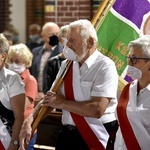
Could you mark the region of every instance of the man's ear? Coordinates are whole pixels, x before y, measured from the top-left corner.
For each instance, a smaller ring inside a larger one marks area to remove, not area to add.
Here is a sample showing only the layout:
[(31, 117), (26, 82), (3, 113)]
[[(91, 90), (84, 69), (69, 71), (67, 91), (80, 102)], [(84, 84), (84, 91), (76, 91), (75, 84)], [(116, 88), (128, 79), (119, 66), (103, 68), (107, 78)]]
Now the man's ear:
[(90, 49), (93, 47), (94, 43), (94, 39), (90, 37), (87, 41), (87, 48)]

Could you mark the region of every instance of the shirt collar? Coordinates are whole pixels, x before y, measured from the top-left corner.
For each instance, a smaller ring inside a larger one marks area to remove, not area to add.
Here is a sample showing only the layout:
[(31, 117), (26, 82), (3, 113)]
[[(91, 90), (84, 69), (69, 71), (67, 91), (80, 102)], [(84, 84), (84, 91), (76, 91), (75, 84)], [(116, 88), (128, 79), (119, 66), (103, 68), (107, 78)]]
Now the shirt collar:
[[(132, 82), (130, 83), (133, 85), (139, 86), (138, 85), (138, 80), (136, 79)], [(150, 84), (148, 84), (145, 88), (150, 91)]]
[(150, 84), (148, 84), (146, 88), (150, 91)]
[[(50, 51), (51, 51), (55, 51), (53, 50), (55, 49), (57, 45), (56, 45), (52, 47), (51, 47)], [(43, 48), (45, 51), (49, 51), (49, 50), (46, 49), (46, 45), (44, 44)]]
[(92, 53), (94, 54), (92, 54), (86, 59), (84, 63), (86, 64), (89, 69), (91, 66), (97, 58), (98, 55), (102, 55), (101, 54), (97, 49)]

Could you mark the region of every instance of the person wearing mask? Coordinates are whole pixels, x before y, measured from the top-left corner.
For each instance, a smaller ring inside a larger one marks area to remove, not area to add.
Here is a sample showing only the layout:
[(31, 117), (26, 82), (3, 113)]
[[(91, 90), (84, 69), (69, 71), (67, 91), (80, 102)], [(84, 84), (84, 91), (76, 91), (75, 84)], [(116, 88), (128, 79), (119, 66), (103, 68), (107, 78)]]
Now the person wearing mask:
[(37, 105), (37, 108), (24, 123), (21, 130), (20, 135), (20, 140), (21, 150), (23, 150), (24, 143), (28, 142), (30, 136), (31, 124), (40, 107), (49, 107), (49, 111), (52, 108), (62, 109), (62, 122), (63, 126), (57, 137), (56, 150), (69, 150), (67, 149), (76, 150), (87, 150), (92, 149), (97, 150), (106, 148), (110, 150), (113, 149), (115, 138), (115, 134), (118, 128), (118, 124), (115, 116), (115, 112), (117, 104), (116, 95), (117, 97), (118, 76), (114, 62), (109, 58), (100, 53), (97, 49), (97, 44), (98, 40), (96, 32), (91, 22), (85, 19), (81, 19), (73, 22), (69, 24), (67, 39), (68, 42), (63, 50), (63, 53), (66, 59), (67, 60), (63, 61), (60, 69), (57, 75), (57, 77), (52, 86), (54, 86), (61, 73), (64, 69), (68, 60), (73, 61), (61, 85), (56, 93), (48, 91), (43, 100), (41, 105)]
[(120, 136), (117, 132), (117, 140), (115, 145), (116, 149), (127, 150), (132, 150), (134, 149), (139, 150), (143, 149), (144, 150), (148, 150), (150, 146), (150, 113), (150, 36), (146, 35), (142, 36), (137, 39), (130, 42), (128, 47), (130, 51), (128, 57), (127, 55), (128, 65), (127, 73), (135, 80), (125, 86), (120, 97), (117, 108), (117, 114), (119, 122), (120, 128)]
[(38, 92), (37, 99), (40, 100), (43, 98), (46, 93), (47, 87), (47, 63), (49, 59), (50, 58), (57, 55), (62, 52), (62, 47), (60, 43), (59, 44), (58, 34), (60, 29), (56, 23), (52, 22), (49, 22), (45, 24), (42, 29), (42, 37), (44, 41), (44, 45), (36, 48), (32, 50), (33, 58), (32, 65), (30, 68), (30, 73), (36, 78), (38, 85)]
[(33, 49), (39, 46), (42, 46), (44, 43), (43, 39), (41, 37), (41, 28), (39, 24), (34, 23), (30, 25), (29, 26), (29, 40), (26, 44), (27, 46), (30, 50), (31, 52), (32, 50)]
[(12, 71), (5, 68), (5, 66), (4, 66), (7, 55), (9, 48), (9, 44), (7, 40), (2, 33), (1, 35), (0, 33), (0, 96), (0, 125), (1, 129), (0, 136), (0, 150), (6, 150), (4, 149), (11, 150), (17, 150), (19, 145), (19, 135), (20, 131), (24, 118), (25, 98), (24, 84), (21, 79), (19, 75)]
[[(28, 48), (25, 44), (20, 43), (10, 47), (8, 54), (7, 60), (6, 61), (8, 65), (8, 68), (13, 71), (19, 74), (23, 81), (25, 85), (25, 92), (26, 96), (25, 109), (26, 107), (24, 114), (24, 119), (26, 119), (29, 114), (33, 111), (34, 107), (34, 103), (37, 93), (37, 82), (35, 78), (31, 75), (28, 68), (31, 66), (33, 56), (29, 49)], [(37, 133), (35, 133), (31, 141), (28, 145), (26, 149), (27, 150), (34, 150), (34, 145), (36, 141)]]
[[(64, 59), (65, 61), (65, 58), (63, 54), (64, 53), (61, 53), (57, 55), (53, 57), (52, 57), (48, 60), (47, 69), (47, 89), (46, 91), (50, 90), (51, 87), (55, 79), (61, 65), (61, 63)], [(61, 27), (59, 32), (58, 35), (59, 41), (62, 46), (62, 48), (64, 48), (67, 42), (67, 33), (69, 25), (65, 25)]]

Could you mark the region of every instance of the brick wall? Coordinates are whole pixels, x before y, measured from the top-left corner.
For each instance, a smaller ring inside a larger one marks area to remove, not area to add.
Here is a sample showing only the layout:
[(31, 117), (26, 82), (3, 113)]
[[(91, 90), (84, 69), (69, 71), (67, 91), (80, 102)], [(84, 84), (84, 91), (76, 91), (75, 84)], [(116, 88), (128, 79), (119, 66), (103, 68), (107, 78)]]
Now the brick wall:
[(42, 26), (47, 22), (55, 22), (60, 26), (65, 25), (73, 21), (80, 19), (86, 19), (91, 20), (99, 5), (102, 0), (26, 0), (27, 16), (27, 30), (26, 28), (27, 34), (27, 38), (28, 36), (28, 28), (31, 23), (37, 23), (41, 25)]
[[(45, 22), (52, 21), (56, 22), (60, 26), (64, 25), (76, 20), (81, 19), (86, 19), (91, 20), (92, 16), (91, 14), (92, 14), (91, 0), (53, 0), (55, 1), (46, 0), (45, 11)], [(49, 6), (49, 10), (48, 8)]]
[[(26, 0), (26, 23), (27, 21), (26, 28), (27, 33), (26, 37), (28, 37), (28, 29), (29, 25), (33, 23), (37, 23), (41, 25), (42, 27), (45, 22), (53, 21), (57, 23), (60, 26), (67, 24), (75, 20), (80, 19), (86, 19), (91, 20), (99, 5), (102, 0)], [(10, 16), (9, 18), (10, 12), (9, 8), (11, 7), (10, 2), (10, 0), (1, 0), (0, 11), (0, 17), (1, 23), (0, 28), (0, 32), (2, 32), (10, 22)]]
[(38, 24), (42, 27), (44, 23), (44, 1), (42, 0), (26, 0), (26, 9), (27, 7), (26, 13), (27, 11), (26, 16), (26, 30), (27, 36), (26, 36), (28, 39), (28, 31), (29, 25), (33, 23), (37, 23)]
[(7, 27), (9, 24), (11, 20), (9, 16), (11, 12), (10, 13), (10, 8), (11, 6), (9, 0), (1, 0), (0, 3), (1, 3), (0, 6), (0, 33), (4, 31), (6, 28), (7, 30)]

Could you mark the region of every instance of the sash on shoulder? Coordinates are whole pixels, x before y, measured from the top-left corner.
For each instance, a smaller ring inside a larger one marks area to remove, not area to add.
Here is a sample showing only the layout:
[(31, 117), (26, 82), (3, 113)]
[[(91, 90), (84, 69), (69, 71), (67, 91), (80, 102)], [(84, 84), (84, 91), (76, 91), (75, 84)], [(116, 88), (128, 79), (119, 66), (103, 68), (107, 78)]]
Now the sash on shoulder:
[[(76, 124), (76, 126), (81, 135), (84, 139), (90, 149), (91, 150), (105, 150), (104, 146), (102, 144), (96, 136), (92, 130), (89, 126), (84, 118), (84, 117), (78, 115), (70, 112), (71, 115), (75, 124)], [(73, 65), (72, 63), (66, 75), (64, 80), (64, 84), (66, 99), (70, 100), (74, 100), (75, 101), (74, 95), (72, 82), (73, 80)]]
[(128, 104), (129, 98), (129, 92), (130, 84), (127, 84), (123, 90), (120, 97), (117, 108), (117, 113), (119, 121), (120, 127), (122, 134), (123, 137), (127, 148), (129, 150), (137, 149), (135, 150), (141, 150), (141, 149), (137, 140), (134, 133), (129, 121), (126, 113), (126, 109)]

